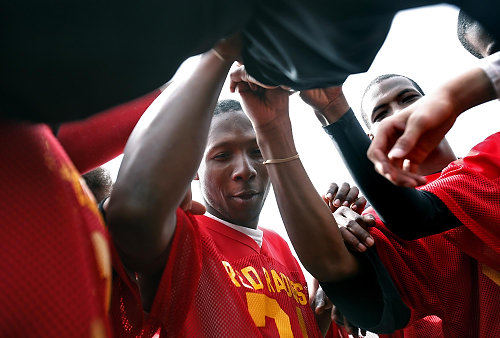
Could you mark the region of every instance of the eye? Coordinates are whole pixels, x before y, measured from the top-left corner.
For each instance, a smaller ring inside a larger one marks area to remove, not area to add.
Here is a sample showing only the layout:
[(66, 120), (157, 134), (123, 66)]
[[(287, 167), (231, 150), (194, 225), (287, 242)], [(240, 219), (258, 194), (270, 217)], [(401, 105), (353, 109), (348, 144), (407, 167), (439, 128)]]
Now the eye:
[(384, 119), (387, 115), (388, 111), (386, 110), (385, 110), (381, 112), (377, 115), (375, 117), (373, 120), (374, 124), (376, 122), (379, 122)]
[(257, 148), (253, 150), (252, 149), (251, 154), (253, 157), (262, 158), (262, 154), (260, 149), (258, 148)]
[(411, 102), (416, 100), (421, 97), (420, 96), (415, 94), (413, 95), (409, 95), (405, 97), (401, 100), (404, 104), (405, 103)]
[(227, 152), (220, 152), (222, 153), (218, 153), (212, 158), (215, 160), (219, 161), (223, 161), (229, 158), (230, 156), (231, 155)]

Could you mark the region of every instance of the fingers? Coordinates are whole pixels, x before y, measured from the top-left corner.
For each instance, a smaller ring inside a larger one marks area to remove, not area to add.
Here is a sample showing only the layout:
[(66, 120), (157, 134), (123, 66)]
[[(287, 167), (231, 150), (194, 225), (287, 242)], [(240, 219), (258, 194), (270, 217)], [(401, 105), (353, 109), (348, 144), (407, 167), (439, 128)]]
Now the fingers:
[(366, 229), (367, 228), (373, 226), (375, 222), (371, 215), (365, 215), (361, 216), (349, 208), (342, 206), (335, 214), (335, 218), (337, 221), (343, 240), (350, 248), (359, 252), (364, 252), (369, 247), (373, 246), (374, 242), (373, 238)]
[(357, 198), (359, 193), (359, 189), (357, 187), (353, 186), (354, 187), (350, 187), (344, 202), (341, 204), (344, 206), (350, 206)]
[(335, 183), (331, 183), (329, 188), (327, 192), (323, 197), (323, 198), (325, 202), (330, 208), (330, 209), (333, 213), (337, 208), (333, 206), (334, 195), (335, 197), (338, 190), (338, 185)]
[(342, 326), (344, 325), (343, 320), (343, 315), (337, 307), (333, 306), (331, 312), (331, 319), (340, 326)]
[(367, 203), (367, 201), (365, 197), (363, 196), (361, 196), (358, 198), (350, 205), (351, 209), (355, 211), (359, 214), (364, 210)]
[(351, 335), (355, 338), (358, 338), (358, 331), (357, 327), (353, 326), (348, 320), (345, 316), (343, 316), (344, 328), (346, 329), (347, 333)]
[[(385, 155), (381, 150), (376, 149), (372, 149), (370, 153), (370, 159), (374, 162), (376, 171), (383, 175), (387, 179), (397, 185), (407, 187), (415, 187), (426, 183), (426, 179), (422, 176), (411, 172), (410, 171), (406, 171), (391, 162)], [(398, 161), (402, 167), (403, 161)]]
[(340, 230), (343, 239), (346, 244), (351, 248), (359, 252), (363, 252), (366, 251), (367, 247), (359, 241), (357, 237), (352, 233), (351, 233), (347, 227), (341, 227)]
[(201, 215), (205, 214), (206, 210), (206, 207), (202, 204), (196, 201), (192, 201), (191, 203), (191, 207), (189, 208), (189, 212), (194, 215)]
[(237, 88), (239, 83), (244, 82), (248, 84), (248, 88), (253, 91), (258, 91), (259, 87), (267, 89), (274, 89), (279, 87), (275, 86), (266, 85), (257, 80), (247, 73), (244, 65), (243, 64), (230, 73), (230, 90), (233, 94)]
[(422, 135), (423, 131), (418, 124), (411, 124), (406, 127), (402, 136), (399, 137), (390, 151), (389, 150), (388, 157), (390, 159), (403, 159), (415, 146)]
[(344, 182), (338, 191), (334, 199), (333, 204), (334, 206), (338, 208), (339, 207), (346, 201), (347, 196), (350, 190), (350, 186), (348, 183)]

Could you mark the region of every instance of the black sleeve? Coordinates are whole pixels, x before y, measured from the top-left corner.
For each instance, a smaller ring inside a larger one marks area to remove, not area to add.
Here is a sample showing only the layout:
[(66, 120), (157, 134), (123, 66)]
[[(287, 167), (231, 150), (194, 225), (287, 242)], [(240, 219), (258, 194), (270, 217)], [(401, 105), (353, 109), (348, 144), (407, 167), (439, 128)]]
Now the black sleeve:
[(447, 231), (462, 224), (459, 221), (439, 198), (430, 192), (415, 189), (396, 186), (376, 172), (373, 165), (366, 155), (370, 142), (351, 109), (342, 117), (342, 118), (324, 128), (334, 142), (357, 185), (370, 203), (386, 226), (393, 232), (403, 239), (415, 239)]
[(374, 248), (370, 248), (365, 254), (355, 254), (362, 265), (360, 269), (361, 273), (346, 280), (339, 282), (320, 282), (321, 286), (328, 297), (349, 321), (354, 325), (372, 332), (379, 333), (391, 333), (406, 326), (410, 318), (411, 313), (409, 308), (403, 302), (390, 276), (380, 260)]

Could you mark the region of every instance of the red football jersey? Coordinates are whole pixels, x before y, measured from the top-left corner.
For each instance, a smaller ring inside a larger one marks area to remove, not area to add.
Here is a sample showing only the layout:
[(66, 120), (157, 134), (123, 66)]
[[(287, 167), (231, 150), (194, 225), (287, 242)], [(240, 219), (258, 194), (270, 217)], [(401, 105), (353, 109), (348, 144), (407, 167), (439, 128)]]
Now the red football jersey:
[(119, 276), (114, 283), (112, 309), (115, 326), (123, 337), (141, 334), (150, 337), (161, 327), (160, 336), (209, 337), (257, 337), (261, 336), (284, 337), (316, 337), (320, 335), (313, 313), (309, 305), (307, 284), (300, 268), (285, 241), (274, 232), (264, 229), (262, 248), (250, 237), (206, 216), (191, 216), (177, 210), (177, 228), (172, 242), (168, 261), (150, 313), (143, 316), (139, 308), (137, 289), (126, 277), (122, 267), (118, 267), (117, 271)]
[[(399, 238), (385, 227), (372, 208), (365, 210), (376, 217), (376, 226), (369, 230), (375, 239), (377, 252), (399, 290), (404, 301), (412, 310), (410, 325), (418, 325), (417, 321), (429, 315), (440, 317), (443, 334), (447, 337), (473, 337), (500, 336), (500, 322), (497, 317), (500, 312), (500, 288), (485, 270), (480, 259), (478, 263), (474, 258), (483, 259), (488, 262), (498, 253), (498, 243), (493, 243), (485, 234), (489, 233), (498, 235), (498, 220), (500, 216), (498, 181), (499, 164), (498, 158), (498, 142), (500, 135), (497, 133), (473, 149), (469, 157), (451, 163), (441, 174), (428, 176), (428, 184), (419, 188), (437, 194), (464, 225), (441, 234), (426, 237), (416, 240), (406, 241)], [(478, 235), (469, 239), (478, 245), (480, 250), (469, 247), (465, 242), (465, 233)], [(413, 333), (405, 331), (405, 336), (428, 336), (428, 334), (419, 335), (417, 330)], [(450, 244), (450, 239), (458, 245)]]
[(439, 178), (421, 188), (438, 196), (461, 222), (464, 225), (445, 233), (444, 236), (462, 250), (480, 263), (482, 271), (500, 285), (500, 132), (490, 136), (486, 140), (474, 147), (466, 157), (453, 162), (443, 170)]
[(1, 122), (0, 127), (0, 180), (2, 187), (0, 191), (0, 237), (2, 241), (0, 248), (0, 305), (0, 335), (10, 337), (28, 336), (33, 337), (54, 337), (71, 335), (77, 337), (104, 336), (109, 334), (107, 315), (111, 278), (111, 264), (107, 243), (107, 235), (94, 200), (64, 151), (47, 126), (17, 123)]
[(379, 338), (421, 338), (425, 337), (440, 338), (445, 338), (442, 328), (442, 322), (440, 318), (436, 316), (431, 315), (414, 321), (406, 327), (391, 334), (379, 334)]

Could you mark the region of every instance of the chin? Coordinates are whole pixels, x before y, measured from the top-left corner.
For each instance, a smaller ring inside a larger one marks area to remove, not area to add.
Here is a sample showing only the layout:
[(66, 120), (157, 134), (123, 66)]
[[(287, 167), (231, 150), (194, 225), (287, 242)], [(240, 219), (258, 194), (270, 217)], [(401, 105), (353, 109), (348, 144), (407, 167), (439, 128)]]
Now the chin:
[(255, 211), (251, 211), (253, 212), (237, 213), (231, 214), (231, 219), (234, 221), (231, 223), (234, 223), (238, 225), (246, 225), (251, 223), (255, 221), (259, 217), (260, 213), (256, 213)]

